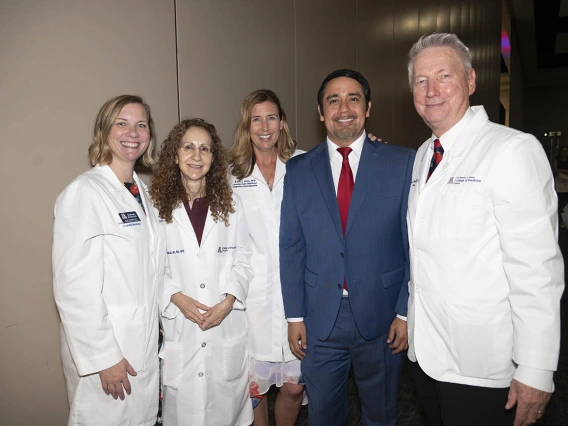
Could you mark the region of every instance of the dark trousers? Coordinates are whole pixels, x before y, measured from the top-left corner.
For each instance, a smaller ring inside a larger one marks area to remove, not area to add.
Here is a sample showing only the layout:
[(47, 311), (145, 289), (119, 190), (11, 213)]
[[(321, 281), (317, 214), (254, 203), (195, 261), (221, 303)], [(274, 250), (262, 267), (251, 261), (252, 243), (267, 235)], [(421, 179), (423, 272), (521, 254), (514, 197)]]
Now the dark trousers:
[(427, 422), (429, 426), (506, 426), (513, 425), (515, 410), (505, 410), (505, 406), (508, 396), (509, 388), (488, 388), (436, 381), (428, 376), (421, 368), (417, 362), (409, 362), (414, 381)]
[(403, 354), (393, 355), (386, 342), (387, 334), (368, 341), (362, 338), (354, 321), (348, 298), (343, 298), (335, 325), (329, 338), (323, 341), (310, 333), (307, 326), (307, 342), (306, 357), (302, 360), (301, 368), (309, 398), (308, 411), (308, 425), (313, 426), (340, 426), (348, 424), (349, 412), (347, 393), (348, 377), (351, 364), (353, 368), (361, 403), (362, 417), (362, 426), (396, 426), (398, 386), (403, 359)]

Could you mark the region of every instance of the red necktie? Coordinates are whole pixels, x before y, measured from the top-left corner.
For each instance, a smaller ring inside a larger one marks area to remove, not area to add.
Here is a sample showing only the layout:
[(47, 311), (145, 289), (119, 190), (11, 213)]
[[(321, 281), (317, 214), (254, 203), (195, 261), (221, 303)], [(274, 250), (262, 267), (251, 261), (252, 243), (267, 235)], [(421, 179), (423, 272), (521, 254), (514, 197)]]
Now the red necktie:
[(444, 150), (438, 138), (434, 142), (434, 150), (430, 165), (430, 168), (428, 173), (427, 180), (428, 181), (430, 177), (438, 165), (442, 160), (444, 152)]
[[(338, 185), (337, 197), (343, 232), (345, 234), (348, 215), (351, 198), (354, 185), (354, 181), (352, 171), (348, 159), (349, 153), (353, 150), (349, 147), (341, 147), (336, 150), (342, 155), (343, 159)], [(347, 291), (347, 286), (346, 279), (344, 279), (344, 287)]]

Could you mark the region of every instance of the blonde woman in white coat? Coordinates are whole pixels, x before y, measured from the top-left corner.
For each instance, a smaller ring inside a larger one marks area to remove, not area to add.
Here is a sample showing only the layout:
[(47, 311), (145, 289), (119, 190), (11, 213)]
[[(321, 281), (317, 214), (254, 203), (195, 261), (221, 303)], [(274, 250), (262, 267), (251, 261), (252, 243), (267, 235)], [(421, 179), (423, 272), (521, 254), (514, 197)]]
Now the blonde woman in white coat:
[(250, 377), (250, 394), (254, 410), (254, 426), (268, 426), (268, 403), (264, 396), (273, 384), (280, 388), (275, 405), (275, 419), (278, 426), (294, 426), (303, 400), (303, 382), (300, 369), (300, 361), (290, 351), (288, 340), (288, 327), (284, 312), (280, 283), (279, 248), (280, 205), (282, 201), (285, 163), (289, 158), (302, 152), (295, 149), (295, 144), (290, 135), (285, 113), (276, 94), (270, 90), (262, 89), (250, 93), (243, 102), (236, 128), (235, 141), (229, 153), (231, 166), (233, 190), (243, 202), (253, 246), (252, 262), (255, 276), (250, 285), (246, 311), (249, 327)]
[(53, 255), (54, 296), (60, 314), (62, 327), (62, 357), (70, 408), (69, 425), (154, 425), (157, 417), (159, 368), (157, 353), (158, 335), (158, 316), (157, 289), (163, 278), (165, 251), (164, 226), (153, 211), (144, 185), (134, 172), (136, 162), (149, 166), (152, 162), (151, 154), (154, 144), (154, 129), (149, 107), (139, 96), (122, 95), (107, 101), (100, 110), (95, 123), (95, 139), (89, 150), (91, 161), (95, 167), (75, 179), (58, 197), (55, 208)]
[(228, 180), (224, 150), (214, 126), (200, 119), (190, 119), (177, 124), (162, 145), (151, 189), (154, 205), (166, 222), (167, 246), (167, 264), (165, 281), (160, 304), (164, 332), (163, 361), (163, 421), (165, 425), (220, 426), (243, 426), (252, 423), (252, 409), (248, 396), (248, 371), (247, 326), (244, 309), (249, 283), (253, 276), (250, 264), (251, 251), (246, 221), (240, 202), (233, 196)]

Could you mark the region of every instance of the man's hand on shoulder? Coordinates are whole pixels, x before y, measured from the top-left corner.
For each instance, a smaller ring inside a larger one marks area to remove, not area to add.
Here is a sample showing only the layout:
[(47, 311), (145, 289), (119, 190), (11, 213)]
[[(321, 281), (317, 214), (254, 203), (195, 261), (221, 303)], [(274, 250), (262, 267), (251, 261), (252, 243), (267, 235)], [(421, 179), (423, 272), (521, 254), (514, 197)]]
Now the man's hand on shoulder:
[(522, 383), (512, 378), (507, 403), (505, 407), (508, 410), (512, 409), (516, 403), (517, 407), (514, 426), (523, 426), (532, 424), (541, 418), (551, 397), (551, 394), (529, 386)]

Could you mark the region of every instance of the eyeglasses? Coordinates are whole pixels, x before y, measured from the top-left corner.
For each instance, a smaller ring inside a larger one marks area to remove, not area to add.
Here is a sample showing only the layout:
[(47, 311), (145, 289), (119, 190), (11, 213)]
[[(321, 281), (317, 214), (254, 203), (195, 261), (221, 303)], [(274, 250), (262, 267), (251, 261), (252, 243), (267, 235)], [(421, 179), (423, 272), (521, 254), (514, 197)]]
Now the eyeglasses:
[(192, 155), (195, 154), (197, 148), (198, 149), (201, 155), (206, 156), (212, 155), (213, 151), (209, 145), (200, 145), (196, 148), (197, 147), (193, 144), (187, 144), (180, 148), (186, 152), (188, 152)]

